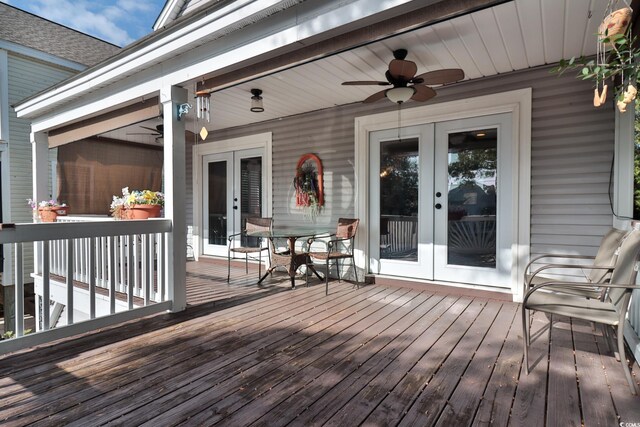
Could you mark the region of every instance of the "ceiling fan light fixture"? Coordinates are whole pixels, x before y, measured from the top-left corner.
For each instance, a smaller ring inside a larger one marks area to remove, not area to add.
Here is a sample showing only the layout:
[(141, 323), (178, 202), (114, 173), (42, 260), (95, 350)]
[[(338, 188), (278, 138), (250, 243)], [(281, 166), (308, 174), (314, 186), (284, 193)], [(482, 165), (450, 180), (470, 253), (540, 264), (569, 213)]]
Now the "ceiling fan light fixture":
[(262, 92), (262, 90), (258, 89), (251, 89), (251, 92), (253, 96), (251, 98), (251, 106), (250, 111), (253, 112), (259, 113), (264, 111), (263, 100), (261, 96)]
[(409, 100), (415, 93), (415, 89), (412, 87), (395, 87), (388, 90), (385, 94), (388, 99), (393, 102), (400, 104), (405, 102)]

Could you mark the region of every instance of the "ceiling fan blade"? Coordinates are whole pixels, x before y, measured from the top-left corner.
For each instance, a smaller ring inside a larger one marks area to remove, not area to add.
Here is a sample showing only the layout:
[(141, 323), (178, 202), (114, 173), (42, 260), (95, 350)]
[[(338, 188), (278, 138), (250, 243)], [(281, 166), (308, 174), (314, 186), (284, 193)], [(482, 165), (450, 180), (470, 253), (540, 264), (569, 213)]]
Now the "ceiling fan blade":
[(371, 103), (379, 100), (385, 98), (385, 95), (387, 90), (386, 89), (375, 93), (364, 100), (363, 103)]
[(434, 85), (450, 83), (456, 82), (465, 78), (463, 70), (459, 69), (442, 69), (428, 72), (421, 74), (413, 78), (412, 82), (421, 84)]
[(389, 72), (393, 78), (398, 79), (402, 79), (408, 81), (412, 79), (415, 75), (417, 71), (417, 66), (414, 62), (405, 60), (393, 59), (389, 64)]
[(343, 82), (342, 85), (373, 85), (386, 86), (391, 84), (387, 82), (377, 81), (350, 81), (348, 82)]
[(436, 96), (436, 91), (431, 88), (427, 86), (420, 85), (411, 86), (415, 89), (415, 94), (410, 98), (415, 101), (423, 102), (428, 100)]
[(148, 133), (128, 133), (125, 135), (142, 135), (153, 136), (157, 136), (160, 134), (154, 133), (150, 133), (146, 132)]
[(152, 128), (145, 126), (140, 125), (141, 128), (149, 130), (155, 133), (159, 133), (158, 129), (156, 128)]

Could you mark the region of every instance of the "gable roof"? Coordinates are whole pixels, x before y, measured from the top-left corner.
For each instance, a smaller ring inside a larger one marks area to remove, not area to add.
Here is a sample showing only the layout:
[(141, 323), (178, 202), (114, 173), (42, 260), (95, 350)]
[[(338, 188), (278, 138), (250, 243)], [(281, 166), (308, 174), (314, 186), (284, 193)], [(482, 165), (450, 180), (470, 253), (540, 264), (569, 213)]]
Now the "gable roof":
[(120, 48), (115, 45), (37, 16), (0, 2), (0, 39), (23, 46), (27, 47), (71, 61), (88, 66), (94, 65), (106, 59), (119, 52)]
[(157, 18), (153, 26), (154, 31), (170, 24), (177, 19), (183, 16), (201, 8), (204, 6), (208, 6), (215, 3), (223, 3), (221, 2), (231, 3), (227, 0), (166, 0), (164, 7)]

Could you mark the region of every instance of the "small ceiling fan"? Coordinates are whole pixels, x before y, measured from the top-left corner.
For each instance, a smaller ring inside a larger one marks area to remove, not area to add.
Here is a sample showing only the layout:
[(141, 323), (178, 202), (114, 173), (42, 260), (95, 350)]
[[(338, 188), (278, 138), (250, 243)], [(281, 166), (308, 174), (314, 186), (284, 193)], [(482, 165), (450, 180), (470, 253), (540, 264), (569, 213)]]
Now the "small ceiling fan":
[(393, 51), (394, 59), (390, 61), (388, 69), (385, 73), (386, 81), (353, 81), (343, 82), (342, 85), (365, 85), (392, 86), (392, 88), (383, 90), (375, 93), (364, 100), (363, 103), (369, 103), (377, 101), (386, 97), (392, 102), (400, 104), (410, 99), (416, 101), (423, 102), (432, 98), (436, 95), (436, 91), (427, 85), (437, 85), (455, 82), (464, 79), (464, 72), (460, 69), (444, 69), (432, 71), (417, 75), (417, 66), (414, 61), (409, 61), (405, 59), (408, 53), (407, 49), (398, 49)]
[[(141, 132), (127, 133), (127, 135), (148, 135), (156, 137), (156, 142), (160, 142), (160, 139), (164, 137), (164, 124), (158, 124), (153, 128), (141, 125), (139, 127), (145, 129), (151, 132)], [(193, 137), (194, 133), (185, 129), (185, 136), (189, 138), (189, 137)]]

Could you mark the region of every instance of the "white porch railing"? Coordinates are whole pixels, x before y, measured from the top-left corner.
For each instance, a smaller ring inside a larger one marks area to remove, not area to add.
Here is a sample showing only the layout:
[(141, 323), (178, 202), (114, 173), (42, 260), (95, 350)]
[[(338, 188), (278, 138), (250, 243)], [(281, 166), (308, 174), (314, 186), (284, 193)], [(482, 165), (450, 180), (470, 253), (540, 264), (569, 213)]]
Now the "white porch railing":
[[(134, 297), (145, 298), (146, 302), (150, 301), (158, 302), (163, 300), (162, 296), (166, 296), (166, 288), (163, 276), (155, 277), (153, 267), (150, 271), (142, 266), (157, 266), (157, 272), (162, 272), (162, 259), (158, 259), (157, 252), (165, 244), (162, 233), (128, 236), (101, 237), (97, 239), (93, 245), (90, 238), (74, 240), (74, 272), (73, 277), (75, 281), (88, 284), (90, 280), (90, 267), (91, 251), (95, 251), (96, 262), (95, 281), (97, 287), (109, 289), (111, 285), (110, 281), (114, 279), (116, 292), (127, 293), (131, 284)], [(66, 242), (58, 240), (51, 243), (50, 258), (51, 274), (66, 277), (66, 268), (68, 264), (66, 246)], [(58, 223), (66, 223), (114, 221), (103, 217), (76, 216), (62, 216), (57, 219)], [(148, 277), (158, 286), (152, 286), (148, 289), (144, 288)], [(116, 255), (114, 261), (110, 257), (112, 244)], [(115, 266), (113, 279), (110, 274), (113, 261)], [(134, 267), (132, 271), (128, 271), (130, 267)]]
[[(14, 281), (15, 289), (14, 310), (4, 310), (15, 313), (14, 339), (0, 341), (0, 353), (12, 351), (154, 313), (170, 309), (172, 304), (168, 297), (171, 284), (166, 280), (167, 234), (171, 232), (171, 221), (163, 219), (132, 221), (92, 220), (68, 218), (55, 223), (39, 224), (17, 224), (12, 228), (0, 231), (0, 244), (11, 244), (15, 261)], [(23, 246), (35, 243), (34, 265), (36, 270), (33, 275), (40, 302), (36, 320), (36, 333), (24, 335), (24, 266)], [(57, 327), (51, 321), (53, 303), (64, 306), (66, 327)], [(86, 312), (86, 320), (77, 322), (74, 317), (78, 311)]]

